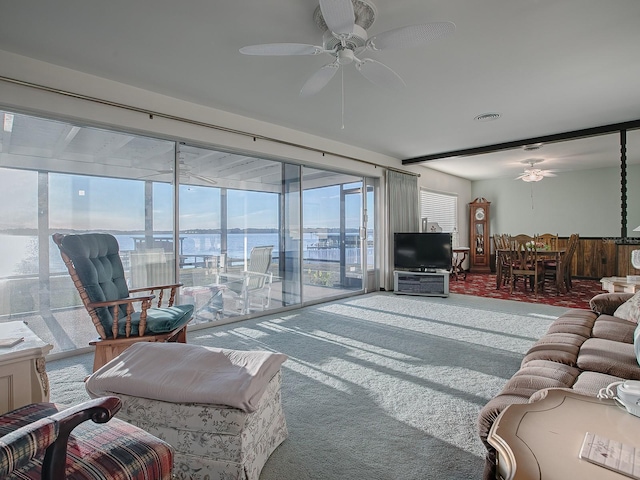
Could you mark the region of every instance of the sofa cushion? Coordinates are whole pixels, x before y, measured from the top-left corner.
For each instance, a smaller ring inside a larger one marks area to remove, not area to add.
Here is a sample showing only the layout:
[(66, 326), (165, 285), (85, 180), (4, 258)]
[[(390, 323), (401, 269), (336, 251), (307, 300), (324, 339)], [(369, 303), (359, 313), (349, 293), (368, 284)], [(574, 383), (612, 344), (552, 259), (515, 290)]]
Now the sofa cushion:
[(619, 292), (612, 293), (604, 293), (593, 296), (589, 303), (591, 310), (599, 314), (604, 314), (613, 315), (616, 309), (622, 304), (633, 296), (633, 293)]
[(595, 338), (590, 338), (583, 343), (577, 358), (577, 366), (582, 370), (602, 373), (626, 379), (640, 380), (640, 367), (637, 360), (633, 344), (623, 343), (605, 339)]
[(522, 368), (534, 361), (546, 361), (555, 362), (571, 366), (576, 366), (576, 361), (581, 346), (586, 340), (584, 336), (568, 333), (548, 333), (535, 343), (528, 351), (521, 363)]
[(640, 323), (636, 328), (634, 332), (634, 351), (636, 356), (636, 360), (640, 365)]
[(631, 321), (637, 324), (640, 319), (640, 292), (638, 292), (625, 302), (616, 309), (613, 315), (616, 317)]
[(554, 321), (548, 329), (547, 333), (568, 333), (578, 335), (584, 337), (585, 339), (590, 337), (592, 329), (598, 317), (597, 313), (587, 310), (571, 309)]
[(634, 339), (634, 332), (636, 328), (636, 324), (627, 320), (609, 315), (603, 314), (598, 317), (595, 323), (592, 332), (592, 337), (601, 338), (624, 343), (633, 343)]
[(576, 392), (591, 396), (597, 396), (598, 392), (612, 383), (624, 380), (625, 379), (616, 376), (595, 372), (587, 371), (580, 374), (572, 388)]

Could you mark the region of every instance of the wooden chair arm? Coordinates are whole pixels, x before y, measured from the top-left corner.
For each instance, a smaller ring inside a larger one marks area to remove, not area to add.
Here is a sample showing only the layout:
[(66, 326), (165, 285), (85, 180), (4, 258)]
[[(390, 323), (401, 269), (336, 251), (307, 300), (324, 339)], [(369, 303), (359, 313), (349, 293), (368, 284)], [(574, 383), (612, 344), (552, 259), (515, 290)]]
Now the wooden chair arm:
[(129, 338), (131, 331), (131, 316), (134, 311), (134, 303), (140, 302), (140, 312), (139, 335), (143, 337), (146, 326), (146, 319), (147, 311), (151, 306), (151, 302), (155, 297), (155, 295), (147, 295), (143, 296), (129, 297), (120, 299), (97, 302), (89, 302), (86, 306), (90, 313), (95, 311), (96, 308), (114, 307), (112, 331), (113, 338), (118, 338), (119, 326), (119, 311), (122, 305), (125, 305), (125, 336)]
[(161, 309), (164, 296), (164, 290), (170, 290), (170, 293), (168, 303), (169, 307), (173, 306), (176, 299), (176, 293), (178, 288), (183, 286), (183, 283), (177, 283), (171, 284), (147, 287), (140, 287), (133, 289), (129, 289), (129, 293), (145, 292), (147, 291), (152, 293), (155, 291), (159, 292), (158, 296), (157, 307)]
[(130, 289), (129, 290), (130, 293), (133, 293), (145, 291), (151, 291), (169, 289), (174, 288), (178, 288), (183, 286), (183, 283), (174, 283), (176, 284), (172, 284), (153, 286), (149, 286), (141, 287)]
[(48, 417), (58, 422), (59, 428), (58, 437), (49, 447), (46, 451), (42, 467), (42, 480), (55, 480), (65, 478), (65, 470), (68, 439), (73, 429), (80, 424), (88, 420), (91, 420), (96, 423), (105, 423), (111, 419), (120, 409), (122, 405), (118, 397), (111, 396), (91, 400), (72, 407)]
[(88, 307), (93, 308), (104, 307), (108, 307), (125, 304), (132, 304), (138, 302), (149, 301), (156, 297), (154, 295), (141, 295), (143, 296), (128, 297), (120, 299), (112, 300), (107, 300), (99, 302), (94, 302), (88, 303)]

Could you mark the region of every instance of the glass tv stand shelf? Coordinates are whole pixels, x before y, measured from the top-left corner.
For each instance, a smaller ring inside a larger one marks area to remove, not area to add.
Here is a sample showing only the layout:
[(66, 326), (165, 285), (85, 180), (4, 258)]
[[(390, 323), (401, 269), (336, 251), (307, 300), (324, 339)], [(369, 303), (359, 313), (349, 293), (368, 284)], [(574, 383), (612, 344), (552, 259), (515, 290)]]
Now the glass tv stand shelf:
[(399, 294), (449, 297), (449, 280), (450, 272), (447, 270), (437, 270), (434, 272), (417, 272), (394, 270), (394, 293)]

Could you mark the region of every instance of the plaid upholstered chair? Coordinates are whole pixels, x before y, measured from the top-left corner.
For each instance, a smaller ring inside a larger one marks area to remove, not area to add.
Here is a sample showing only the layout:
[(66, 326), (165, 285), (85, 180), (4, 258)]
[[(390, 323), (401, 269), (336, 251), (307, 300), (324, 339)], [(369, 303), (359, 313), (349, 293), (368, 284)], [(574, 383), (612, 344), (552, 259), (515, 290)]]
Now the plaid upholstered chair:
[(138, 480), (149, 479), (168, 480), (172, 478), (173, 466), (173, 450), (170, 445), (139, 428), (113, 417), (121, 407), (121, 400), (112, 396), (85, 402), (67, 409), (61, 409), (53, 403), (38, 403), (25, 406), (0, 416), (0, 478), (8, 480), (29, 480), (33, 479), (56, 480), (67, 478), (77, 480), (98, 480), (105, 479)]
[[(177, 290), (181, 285), (179, 283), (130, 289), (128, 288), (116, 238), (111, 234), (91, 233), (90, 234), (72, 235), (53, 234), (52, 239), (59, 249), (64, 262), (99, 335), (97, 340), (89, 342), (96, 347), (93, 367), (94, 371), (121, 353), (132, 344), (138, 342), (159, 342), (174, 341), (186, 343), (186, 326), (193, 314), (194, 305), (175, 305)], [(167, 307), (163, 307), (164, 295), (168, 295)]]

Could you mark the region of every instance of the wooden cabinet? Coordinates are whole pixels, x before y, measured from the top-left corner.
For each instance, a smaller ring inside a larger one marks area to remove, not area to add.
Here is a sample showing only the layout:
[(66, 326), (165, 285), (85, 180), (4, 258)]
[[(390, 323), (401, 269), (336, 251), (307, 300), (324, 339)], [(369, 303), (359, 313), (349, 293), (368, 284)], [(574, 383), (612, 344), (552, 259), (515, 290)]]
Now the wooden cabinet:
[(485, 198), (479, 197), (469, 204), (470, 220), (470, 250), (469, 254), (470, 262), (470, 272), (475, 273), (489, 273), (491, 269), (490, 252), (491, 251), (489, 222), (490, 216), (490, 203)]

